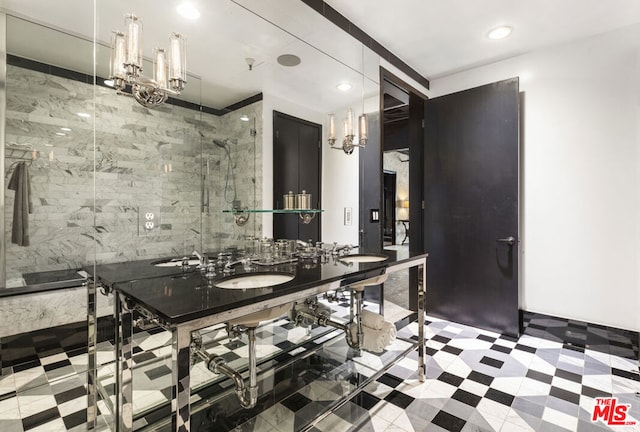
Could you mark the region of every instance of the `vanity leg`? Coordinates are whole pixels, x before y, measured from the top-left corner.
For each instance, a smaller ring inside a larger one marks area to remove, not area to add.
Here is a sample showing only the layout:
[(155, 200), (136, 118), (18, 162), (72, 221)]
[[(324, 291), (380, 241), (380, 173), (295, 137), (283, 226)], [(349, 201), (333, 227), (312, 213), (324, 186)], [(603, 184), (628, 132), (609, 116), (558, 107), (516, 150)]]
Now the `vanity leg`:
[(119, 432), (131, 432), (133, 429), (133, 409), (132, 405), (133, 383), (132, 377), (133, 373), (132, 345), (133, 333), (132, 312), (126, 309), (125, 300), (120, 294), (115, 293), (115, 302), (116, 320), (118, 327), (116, 342), (116, 409), (115, 417), (116, 419), (116, 430)]
[(350, 309), (349, 307), (350, 313), (350, 318), (349, 322), (350, 324), (354, 322), (354, 316), (355, 318), (354, 309), (354, 297), (355, 293), (353, 290), (349, 290), (350, 304)]
[(96, 425), (97, 413), (97, 392), (96, 388), (97, 382), (97, 362), (96, 358), (97, 354), (96, 337), (97, 337), (96, 306), (96, 286), (93, 279), (89, 279), (87, 283), (87, 323), (88, 345), (87, 357), (88, 361), (87, 374), (87, 421), (86, 425), (88, 430), (94, 429)]
[(425, 298), (426, 276), (426, 262), (420, 266), (418, 271), (419, 275), (418, 282), (418, 357), (418, 373), (420, 383), (425, 381), (425, 348), (424, 332), (425, 318)]
[(190, 432), (190, 352), (191, 332), (183, 328), (178, 327), (174, 330), (172, 335), (173, 339), (172, 356), (173, 365), (172, 370), (173, 387), (172, 388), (172, 412), (174, 415), (172, 418), (172, 430), (175, 432)]

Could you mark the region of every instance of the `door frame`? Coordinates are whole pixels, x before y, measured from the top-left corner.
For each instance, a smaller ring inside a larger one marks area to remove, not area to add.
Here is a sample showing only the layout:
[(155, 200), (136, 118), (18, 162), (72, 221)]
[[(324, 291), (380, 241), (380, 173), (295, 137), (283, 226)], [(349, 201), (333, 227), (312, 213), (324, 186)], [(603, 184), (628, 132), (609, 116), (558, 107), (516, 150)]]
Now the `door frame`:
[[(384, 82), (387, 81), (409, 93), (409, 201), (410, 205), (409, 210), (409, 250), (410, 254), (424, 253), (424, 239), (422, 225), (424, 202), (423, 178), (424, 170), (422, 162), (424, 155), (424, 104), (428, 97), (408, 83), (388, 70), (381, 66), (379, 83), (380, 87), (380, 131), (381, 135), (380, 156), (382, 161), (384, 150)], [(409, 273), (409, 308), (414, 311), (418, 311), (418, 294), (417, 289), (419, 273), (417, 269), (411, 269)], [(380, 196), (383, 196), (383, 182), (380, 186)]]
[[(408, 92), (410, 96), (409, 105), (410, 116), (409, 121), (409, 185), (409, 199), (410, 203), (409, 214), (409, 221), (411, 229), (409, 235), (409, 247), (410, 253), (426, 253), (424, 242), (423, 214), (425, 206), (424, 197), (424, 128), (425, 102), (429, 99), (426, 95), (386, 69), (380, 66), (380, 103), (381, 123), (380, 127), (381, 139), (380, 151), (384, 153), (384, 123), (383, 119), (384, 107), (383, 97), (385, 80)], [(520, 331), (522, 331), (522, 299), (524, 266), (522, 241), (523, 233), (523, 166), (522, 158), (523, 132), (522, 122), (524, 107), (523, 99), (525, 95), (520, 90), (519, 119), (519, 131), (518, 158), (519, 162), (518, 173), (518, 220), (517, 224), (519, 236), (516, 250), (519, 267), (517, 285), (518, 283), (518, 304), (520, 323)], [(417, 310), (417, 294), (418, 272), (412, 269), (409, 276), (410, 284), (410, 297), (409, 306), (411, 310)], [(381, 181), (381, 195), (383, 186)]]

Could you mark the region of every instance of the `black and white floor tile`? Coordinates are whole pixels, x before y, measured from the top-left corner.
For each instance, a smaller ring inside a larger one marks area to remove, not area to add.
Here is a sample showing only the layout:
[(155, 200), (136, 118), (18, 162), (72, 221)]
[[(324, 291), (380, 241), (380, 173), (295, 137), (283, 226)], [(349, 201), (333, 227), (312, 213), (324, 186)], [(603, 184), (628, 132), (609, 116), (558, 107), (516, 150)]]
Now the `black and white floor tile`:
[[(602, 421), (591, 422), (596, 397), (616, 397), (621, 402), (631, 404), (627, 421), (640, 421), (640, 377), (637, 360), (556, 341), (526, 334), (517, 339), (444, 321), (431, 319), (427, 326), (427, 380), (420, 384), (415, 373), (415, 352), (392, 368), (387, 374), (365, 389), (365, 394), (378, 398), (380, 402), (369, 409), (370, 418), (360, 430), (367, 431), (511, 431), (571, 431), (640, 430), (640, 425), (607, 427)], [(616, 348), (620, 344), (634, 345), (628, 340), (616, 339)], [(414, 323), (408, 329), (417, 330)]]
[[(197, 392), (195, 399), (213, 400), (211, 407), (194, 414), (192, 421), (193, 430), (281, 432), (297, 431), (319, 413), (327, 413), (311, 430), (336, 432), (353, 430), (410, 432), (415, 431), (638, 431), (640, 426), (610, 426), (591, 420), (596, 397), (613, 397), (630, 406), (627, 421), (640, 421), (640, 376), (638, 366), (637, 334), (579, 322), (525, 313), (523, 317), (524, 333), (518, 339), (432, 318), (426, 324), (426, 381), (419, 382), (417, 374), (417, 351), (412, 351), (378, 378), (376, 372), (410, 344), (400, 340), (379, 356), (364, 352), (360, 355), (347, 349), (339, 332), (316, 328), (307, 331), (291, 325), (285, 318), (259, 329), (259, 357), (269, 360), (262, 366), (285, 365), (261, 380), (261, 397), (257, 407), (251, 410), (239, 410), (234, 398), (216, 399), (211, 396), (229, 387), (222, 379), (216, 381), (209, 372), (194, 367), (194, 383), (210, 386)], [(45, 431), (86, 431), (86, 349), (60, 349), (56, 347), (23, 363), (6, 365), (0, 378), (0, 432)], [(136, 422), (140, 427), (166, 416), (166, 411), (148, 409), (168, 397), (170, 363), (167, 332), (153, 331), (136, 335), (135, 409), (146, 414)], [(214, 328), (203, 334), (207, 350), (225, 356), (231, 365), (240, 367), (246, 354), (245, 343), (227, 339), (222, 328)], [(108, 430), (112, 420), (105, 402), (101, 401), (97, 431)], [(335, 401), (365, 382), (363, 391), (343, 405), (335, 408)], [(113, 368), (108, 365), (101, 370), (102, 384), (112, 392)], [(415, 322), (398, 331), (404, 339), (415, 339), (418, 328)], [(110, 344), (103, 343), (100, 360), (103, 364), (112, 359)], [(347, 303), (332, 308), (344, 315)]]

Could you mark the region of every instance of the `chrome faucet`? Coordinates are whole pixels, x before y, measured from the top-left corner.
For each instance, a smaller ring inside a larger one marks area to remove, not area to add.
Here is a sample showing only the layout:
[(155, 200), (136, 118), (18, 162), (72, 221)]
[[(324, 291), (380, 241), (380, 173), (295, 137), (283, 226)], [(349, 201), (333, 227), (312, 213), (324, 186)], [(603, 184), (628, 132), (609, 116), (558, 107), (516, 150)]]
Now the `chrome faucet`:
[(190, 268), (189, 264), (189, 260), (186, 256), (182, 258), (181, 267), (181, 268), (183, 272), (187, 272)]
[(340, 254), (343, 250), (345, 254), (349, 254), (356, 246), (353, 246), (349, 244), (347, 245), (338, 246), (337, 242), (333, 242), (333, 247), (331, 251), (332, 255), (336, 256)]
[(212, 264), (209, 260), (207, 254), (200, 254), (195, 248), (191, 254), (199, 259), (199, 263), (196, 267), (201, 273), (205, 273), (208, 278), (215, 276), (215, 272), (212, 270), (214, 266)]
[(199, 259), (200, 263), (201, 266), (205, 265), (206, 255), (204, 256), (194, 249), (192, 253), (192, 255), (197, 257)]
[(303, 241), (298, 239), (297, 241), (296, 239), (297, 244), (305, 248), (309, 247), (311, 244), (311, 243)]
[(228, 274), (233, 273), (234, 271), (233, 266), (234, 266), (243, 262), (243, 260), (237, 260), (235, 261), (228, 261), (224, 266), (223, 273)]

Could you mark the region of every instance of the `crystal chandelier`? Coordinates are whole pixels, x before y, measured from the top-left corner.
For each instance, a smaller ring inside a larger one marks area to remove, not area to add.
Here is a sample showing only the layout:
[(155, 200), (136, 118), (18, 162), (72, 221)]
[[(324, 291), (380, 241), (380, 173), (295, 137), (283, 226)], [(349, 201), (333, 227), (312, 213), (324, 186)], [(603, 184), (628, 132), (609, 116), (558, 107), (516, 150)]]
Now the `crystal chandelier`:
[(153, 79), (142, 76), (143, 67), (142, 44), (142, 20), (134, 14), (125, 14), (125, 33), (118, 31), (113, 32), (111, 44), (110, 78), (113, 82), (113, 86), (121, 93), (130, 84), (132, 94), (139, 103), (146, 107), (155, 107), (163, 104), (169, 96), (177, 96), (184, 89), (186, 82), (186, 40), (181, 34), (171, 33), (169, 40), (169, 49), (168, 53), (164, 48), (155, 48), (153, 52)]

